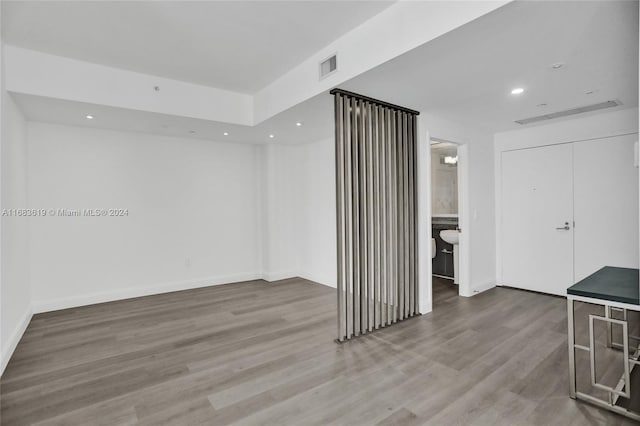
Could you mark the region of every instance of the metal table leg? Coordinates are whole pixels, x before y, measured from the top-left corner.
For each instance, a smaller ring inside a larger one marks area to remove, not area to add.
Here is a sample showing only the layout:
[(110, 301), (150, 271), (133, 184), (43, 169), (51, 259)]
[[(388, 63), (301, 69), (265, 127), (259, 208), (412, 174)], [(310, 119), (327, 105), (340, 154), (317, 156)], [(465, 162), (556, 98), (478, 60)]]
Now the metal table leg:
[[(606, 347), (608, 348), (612, 348), (612, 323), (607, 321), (606, 326), (607, 331), (606, 334)], [(606, 307), (605, 305), (605, 317), (607, 318), (611, 318), (612, 316), (611, 311), (611, 307), (607, 305)]]
[(576, 399), (576, 378), (575, 355), (575, 334), (574, 311), (574, 300), (567, 296), (567, 307), (568, 329), (568, 342), (569, 364), (569, 377), (570, 385), (569, 394), (572, 399)]

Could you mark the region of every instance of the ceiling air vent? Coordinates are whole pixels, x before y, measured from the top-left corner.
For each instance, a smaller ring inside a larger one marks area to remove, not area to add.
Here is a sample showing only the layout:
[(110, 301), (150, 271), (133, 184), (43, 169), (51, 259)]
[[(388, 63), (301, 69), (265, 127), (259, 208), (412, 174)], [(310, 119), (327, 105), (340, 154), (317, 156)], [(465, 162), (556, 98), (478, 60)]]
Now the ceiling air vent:
[(517, 120), (515, 122), (522, 125), (548, 120), (589, 112), (621, 105), (621, 102), (617, 100), (608, 101), (590, 105), (557, 112), (529, 118)]
[(333, 73), (337, 71), (337, 53), (331, 56), (320, 62), (319, 66), (320, 74), (320, 79), (322, 79)]

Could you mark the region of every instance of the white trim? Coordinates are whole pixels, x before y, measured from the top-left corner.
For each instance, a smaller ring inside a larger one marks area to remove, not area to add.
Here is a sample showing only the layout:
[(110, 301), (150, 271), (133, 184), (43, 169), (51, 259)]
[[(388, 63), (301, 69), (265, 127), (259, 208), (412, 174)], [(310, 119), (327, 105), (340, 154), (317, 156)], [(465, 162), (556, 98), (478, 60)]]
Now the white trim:
[(454, 283), (454, 278), (449, 276), (440, 275), (438, 274), (433, 274), (432, 272), (432, 276), (439, 278), (440, 278), (452, 281), (453, 284), (457, 285), (459, 284)]
[(317, 281), (313, 279), (309, 278), (303, 274), (299, 275), (300, 276), (298, 277), (316, 284), (320, 284), (319, 285), (325, 286), (334, 290), (338, 290), (337, 289), (336, 285), (327, 284), (327, 283), (321, 281)]
[(133, 288), (126, 288), (105, 292), (94, 293), (85, 295), (68, 297), (56, 299), (35, 301), (32, 302), (32, 309), (34, 313), (40, 313), (106, 302), (165, 293), (176, 291), (206, 287), (211, 286), (263, 279), (261, 274), (250, 273), (232, 275), (162, 283), (148, 286)]
[(496, 264), (496, 284), (501, 287), (503, 280), (502, 275), (502, 152), (498, 146), (498, 143), (494, 140), (494, 197), (495, 203), (494, 207), (495, 213), (495, 224)]
[(261, 278), (268, 282), (272, 282), (290, 278), (299, 277), (299, 272), (292, 270), (284, 270), (286, 271), (266, 272), (263, 273)]
[(337, 284), (335, 281), (332, 283), (327, 283), (331, 281), (330, 280), (326, 280), (323, 278), (315, 278), (313, 275), (315, 274), (310, 274), (306, 272), (301, 272), (296, 276), (298, 277), (314, 283), (320, 284), (334, 289), (337, 289)]
[(469, 297), (475, 294), (472, 290), (471, 282), (470, 260), (471, 256), (470, 249), (471, 245), (470, 230), (471, 229), (469, 209), (470, 202), (469, 197), (469, 163), (468, 144), (457, 144), (457, 154), (459, 159), (457, 167), (458, 177), (458, 226), (461, 231), (459, 237), (459, 276), (458, 280), (459, 284), (459, 296)]
[(496, 287), (496, 281), (492, 279), (492, 280), (487, 281), (476, 284), (471, 284), (472, 295), (476, 295), (483, 292), (491, 289)]
[(31, 307), (28, 307), (25, 311), (15, 330), (7, 342), (7, 347), (3, 348), (0, 361), (0, 376), (3, 374), (5, 369), (9, 362), (9, 361), (29, 324), (33, 315), (33, 311)]
[(418, 221), (418, 274), (419, 304), (418, 309), (421, 314), (426, 314), (432, 311), (432, 265), (431, 261), (432, 257), (431, 246), (432, 231), (431, 224), (431, 156), (430, 135), (428, 129), (427, 121), (424, 115), (418, 116), (417, 137), (417, 179), (418, 207), (417, 211)]
[[(452, 143), (456, 145), (459, 160), (457, 164), (458, 198), (458, 219), (458, 226), (461, 230), (459, 237), (459, 267), (458, 290), (460, 296), (469, 297), (475, 294), (470, 283), (471, 271), (470, 272), (471, 258), (470, 248), (471, 246), (470, 202), (469, 195), (469, 152), (467, 143), (451, 141), (447, 140), (448, 143)], [(427, 141), (429, 148), (428, 168), (429, 178), (428, 183), (429, 191), (422, 191), (420, 195), (423, 196), (426, 192), (429, 198), (427, 199), (429, 214), (428, 220), (429, 228), (429, 243), (431, 236), (431, 225), (432, 221), (431, 208), (431, 141), (436, 140), (440, 141), (445, 139), (433, 137), (428, 133)], [(429, 304), (432, 306), (431, 291)], [(429, 255), (428, 259), (431, 259), (431, 252), (429, 248)], [(429, 275), (431, 278), (431, 268), (429, 268)]]

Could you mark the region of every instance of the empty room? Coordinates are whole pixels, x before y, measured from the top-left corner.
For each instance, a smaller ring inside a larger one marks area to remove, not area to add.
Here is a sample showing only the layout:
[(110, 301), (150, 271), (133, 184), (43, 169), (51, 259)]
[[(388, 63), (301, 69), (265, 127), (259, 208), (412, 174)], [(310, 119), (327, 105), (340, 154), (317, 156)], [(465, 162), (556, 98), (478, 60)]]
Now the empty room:
[(640, 423), (640, 190), (638, 133), (639, 1), (630, 0), (574, 1), (55, 1), (0, 1), (0, 9), (0, 375), (0, 425), (628, 425)]

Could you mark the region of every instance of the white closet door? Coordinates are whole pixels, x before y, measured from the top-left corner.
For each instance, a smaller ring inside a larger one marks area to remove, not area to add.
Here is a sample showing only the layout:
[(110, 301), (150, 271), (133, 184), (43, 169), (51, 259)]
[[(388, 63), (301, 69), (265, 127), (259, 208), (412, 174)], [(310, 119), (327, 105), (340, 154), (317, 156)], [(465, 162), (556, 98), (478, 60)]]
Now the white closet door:
[(575, 281), (584, 278), (605, 265), (638, 268), (639, 251), (638, 208), (638, 169), (634, 165), (634, 143), (637, 139), (638, 135), (628, 135), (574, 143), (574, 200), (575, 222)]
[(502, 284), (509, 286), (565, 296), (567, 287), (573, 285), (573, 185), (572, 144), (564, 144), (544, 147), (503, 152), (501, 157), (502, 173)]

